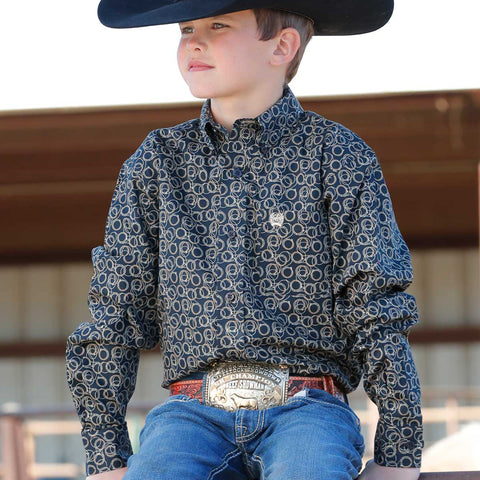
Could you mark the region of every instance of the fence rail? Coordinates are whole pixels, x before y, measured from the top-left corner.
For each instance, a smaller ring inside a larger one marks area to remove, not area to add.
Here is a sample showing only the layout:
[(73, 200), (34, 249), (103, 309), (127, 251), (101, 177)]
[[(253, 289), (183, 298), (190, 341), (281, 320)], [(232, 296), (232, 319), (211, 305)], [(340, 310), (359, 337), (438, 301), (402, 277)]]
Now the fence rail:
[(423, 473), (420, 475), (419, 480), (480, 480), (480, 472), (476, 471), (470, 472), (447, 472), (427, 473)]

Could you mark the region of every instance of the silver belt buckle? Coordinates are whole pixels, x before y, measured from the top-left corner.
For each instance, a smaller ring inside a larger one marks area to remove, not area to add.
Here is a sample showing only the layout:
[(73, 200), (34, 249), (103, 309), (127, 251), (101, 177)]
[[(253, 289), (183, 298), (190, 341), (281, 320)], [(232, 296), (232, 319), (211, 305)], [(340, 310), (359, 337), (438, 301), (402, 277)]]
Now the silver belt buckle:
[(205, 404), (229, 411), (235, 411), (241, 408), (252, 410), (259, 410), (281, 405), (286, 403), (289, 374), (287, 366), (278, 366), (248, 362), (222, 362), (213, 366), (207, 373), (205, 387)]

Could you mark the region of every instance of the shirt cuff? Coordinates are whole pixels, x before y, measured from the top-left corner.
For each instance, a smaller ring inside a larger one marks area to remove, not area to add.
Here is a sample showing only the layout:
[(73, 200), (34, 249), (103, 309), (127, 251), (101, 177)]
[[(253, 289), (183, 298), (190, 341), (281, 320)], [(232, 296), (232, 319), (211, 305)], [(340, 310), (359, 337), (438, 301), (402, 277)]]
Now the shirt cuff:
[(86, 472), (87, 476), (118, 469), (126, 466), (128, 458), (133, 454), (132, 449), (126, 425), (121, 426), (107, 426), (96, 430), (85, 428), (82, 432), (82, 439), (86, 454)]
[(423, 430), (421, 424), (414, 427), (411, 425), (403, 426), (383, 424), (379, 422), (376, 433), (374, 459), (377, 464), (385, 467), (408, 468), (420, 468), (421, 464), (421, 455), (423, 444)]

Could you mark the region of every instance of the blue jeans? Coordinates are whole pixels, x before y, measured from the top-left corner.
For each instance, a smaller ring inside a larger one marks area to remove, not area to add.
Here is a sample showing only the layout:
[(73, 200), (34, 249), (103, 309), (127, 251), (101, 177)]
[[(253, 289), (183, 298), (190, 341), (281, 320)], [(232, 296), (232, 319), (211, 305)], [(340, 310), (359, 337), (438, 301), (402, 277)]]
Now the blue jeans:
[(306, 390), (289, 399), (285, 405), (257, 411), (241, 409), (235, 412), (229, 412), (205, 405), (184, 395), (171, 396), (165, 403), (153, 409), (147, 416), (145, 426), (141, 432), (139, 452), (129, 459), (127, 473), (123, 480), (349, 480), (357, 478), (361, 466), (364, 447), (358, 419), (349, 406), (322, 390)]

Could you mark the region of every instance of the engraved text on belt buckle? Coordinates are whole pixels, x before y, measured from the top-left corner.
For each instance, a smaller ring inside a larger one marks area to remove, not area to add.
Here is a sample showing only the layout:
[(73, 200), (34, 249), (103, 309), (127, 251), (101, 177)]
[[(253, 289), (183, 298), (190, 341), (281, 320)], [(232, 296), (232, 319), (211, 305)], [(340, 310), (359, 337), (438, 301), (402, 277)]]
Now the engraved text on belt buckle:
[(264, 409), (284, 404), (286, 400), (289, 373), (287, 367), (247, 362), (225, 362), (216, 364), (207, 374), (205, 389), (205, 404), (233, 412), (241, 408), (253, 410)]

